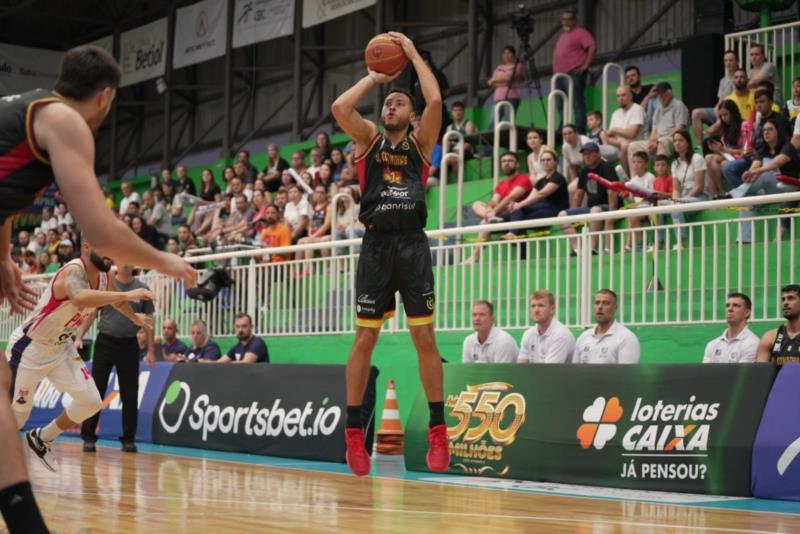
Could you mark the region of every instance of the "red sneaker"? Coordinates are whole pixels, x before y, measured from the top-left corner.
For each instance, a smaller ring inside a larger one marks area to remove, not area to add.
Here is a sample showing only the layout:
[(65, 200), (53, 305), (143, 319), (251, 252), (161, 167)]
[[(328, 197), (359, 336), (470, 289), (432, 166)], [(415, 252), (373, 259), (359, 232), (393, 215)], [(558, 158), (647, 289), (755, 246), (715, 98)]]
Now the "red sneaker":
[(371, 459), (365, 448), (364, 442), (365, 440), (363, 430), (359, 428), (345, 428), (346, 450), (346, 461), (348, 466), (354, 475), (359, 476), (364, 476), (370, 473), (371, 466)]
[(438, 473), (446, 472), (449, 468), (450, 458), (449, 443), (447, 435), (447, 428), (445, 424), (440, 424), (428, 429), (428, 435), (427, 440), (429, 444), (429, 449), (426, 456), (426, 462), (430, 471)]

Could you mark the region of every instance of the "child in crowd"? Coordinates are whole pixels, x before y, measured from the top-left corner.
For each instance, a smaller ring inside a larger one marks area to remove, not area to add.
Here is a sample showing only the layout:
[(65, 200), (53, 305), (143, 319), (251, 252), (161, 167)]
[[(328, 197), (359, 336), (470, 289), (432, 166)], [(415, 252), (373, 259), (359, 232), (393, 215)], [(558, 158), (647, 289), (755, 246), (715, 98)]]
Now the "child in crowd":
[[(654, 167), (655, 173), (655, 177), (653, 183), (654, 196), (659, 199), (656, 204), (661, 205), (669, 203), (672, 196), (673, 184), (673, 177), (669, 175), (670, 164), (667, 155), (658, 155), (655, 159)], [(656, 233), (655, 239), (656, 243), (648, 248), (648, 252), (652, 252), (655, 247), (663, 248), (665, 240), (664, 237), (664, 229), (660, 228)], [(663, 216), (656, 216), (656, 221), (659, 226), (663, 223)]]
[[(653, 186), (655, 178), (647, 169), (649, 158), (646, 152), (640, 151), (633, 154), (631, 161), (631, 177), (626, 185), (631, 189), (639, 191), (648, 195), (652, 195), (655, 191)], [(625, 250), (631, 252), (634, 248), (633, 241), (634, 233), (637, 237), (636, 240), (638, 244), (637, 248), (642, 246), (645, 240), (643, 232), (631, 232), (628, 236), (628, 240)], [(629, 221), (630, 228), (641, 228), (643, 217), (630, 216)], [(647, 207), (652, 205), (645, 200), (634, 199), (634, 207)]]
[(605, 161), (612, 162), (619, 160), (619, 149), (614, 146), (602, 143), (601, 135), (603, 131), (602, 126), (602, 113), (598, 111), (590, 111), (587, 115), (587, 136), (591, 141), (596, 143), (600, 148), (600, 153)]

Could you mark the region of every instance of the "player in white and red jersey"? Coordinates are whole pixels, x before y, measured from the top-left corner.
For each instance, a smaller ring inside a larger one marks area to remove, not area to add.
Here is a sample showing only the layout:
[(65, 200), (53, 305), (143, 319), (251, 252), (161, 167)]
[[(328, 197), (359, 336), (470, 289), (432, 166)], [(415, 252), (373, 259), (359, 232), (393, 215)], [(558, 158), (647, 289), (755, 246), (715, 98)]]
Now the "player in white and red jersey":
[(51, 451), (51, 443), (60, 433), (90, 417), (102, 408), (101, 396), (75, 348), (74, 339), (81, 325), (95, 308), (112, 305), (138, 325), (152, 329), (152, 320), (142, 314), (135, 314), (129, 305), (128, 301), (153, 300), (150, 290), (138, 289), (126, 292), (117, 292), (109, 279), (110, 260), (99, 257), (83, 239), (80, 258), (69, 262), (56, 272), (32, 314), (12, 333), (7, 348), (7, 356), (12, 375), (11, 386), (12, 408), (19, 428), (23, 427), (29, 416), (36, 387), (46, 377), (59, 390), (70, 395), (73, 400), (62, 413), (45, 427), (33, 429), (26, 434), (27, 443), (49, 470), (56, 471), (56, 464)]

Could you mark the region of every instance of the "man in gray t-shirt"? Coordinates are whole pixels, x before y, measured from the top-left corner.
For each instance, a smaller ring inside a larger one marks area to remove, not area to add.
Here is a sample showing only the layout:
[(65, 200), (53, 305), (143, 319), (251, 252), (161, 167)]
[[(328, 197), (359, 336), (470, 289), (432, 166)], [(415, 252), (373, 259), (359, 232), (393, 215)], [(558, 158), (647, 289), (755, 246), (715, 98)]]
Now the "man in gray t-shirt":
[[(107, 306), (99, 309), (98, 334), (96, 339), (92, 367), (92, 376), (101, 396), (105, 396), (112, 368), (116, 368), (122, 405), (122, 450), (126, 452), (136, 452), (135, 439), (138, 417), (139, 355), (139, 349), (136, 336), (140, 327), (112, 306)], [(152, 367), (154, 360), (154, 349), (152, 329), (152, 318), (154, 307), (151, 301), (130, 302), (130, 306), (137, 315), (149, 316), (150, 329), (146, 331), (148, 341), (145, 362)], [(115, 288), (120, 291), (128, 291), (139, 288), (150, 289), (132, 276), (132, 267), (120, 265), (113, 281)], [(94, 452), (97, 439), (96, 429), (100, 414), (99, 412), (82, 424), (81, 435), (84, 441), (84, 452)], [(83, 331), (88, 330), (92, 321), (87, 321)]]

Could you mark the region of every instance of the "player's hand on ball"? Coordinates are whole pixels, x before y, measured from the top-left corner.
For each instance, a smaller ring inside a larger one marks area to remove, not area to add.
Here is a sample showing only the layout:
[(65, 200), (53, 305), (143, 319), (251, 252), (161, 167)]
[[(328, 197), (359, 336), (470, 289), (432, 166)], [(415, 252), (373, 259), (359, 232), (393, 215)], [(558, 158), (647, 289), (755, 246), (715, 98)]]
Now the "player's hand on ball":
[(400, 74), (400, 72), (393, 75), (389, 75), (370, 70), (368, 69), (369, 76), (375, 83), (380, 84), (387, 84), (391, 82), (397, 78)]
[(388, 32), (388, 36), (396, 43), (402, 48), (408, 58), (411, 59), (415, 57), (418, 53), (414, 44), (412, 40), (405, 35), (399, 32)]

